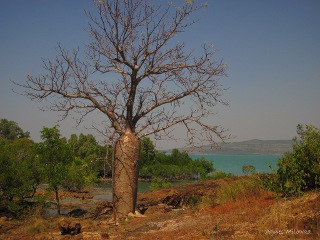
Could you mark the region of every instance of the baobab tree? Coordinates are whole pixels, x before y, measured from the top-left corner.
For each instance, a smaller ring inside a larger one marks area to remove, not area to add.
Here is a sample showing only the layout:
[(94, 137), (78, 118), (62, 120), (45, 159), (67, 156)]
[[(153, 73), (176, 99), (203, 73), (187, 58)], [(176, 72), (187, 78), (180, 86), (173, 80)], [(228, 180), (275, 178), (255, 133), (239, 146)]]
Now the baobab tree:
[(228, 105), (221, 97), (224, 90), (218, 81), (220, 76), (225, 76), (225, 63), (214, 60), (215, 50), (211, 45), (203, 44), (199, 52), (189, 50), (183, 42), (173, 41), (178, 34), (184, 31), (196, 22), (190, 17), (206, 5), (185, 0), (181, 6), (160, 2), (144, 0), (102, 0), (94, 2), (98, 13), (85, 12), (90, 21), (88, 31), (91, 39), (82, 55), (78, 49), (69, 52), (58, 44), (56, 59), (43, 60), (43, 66), (46, 74), (35, 76), (29, 75), (23, 84), (15, 83), (24, 89), (22, 93), (33, 100), (52, 100), (47, 107), (50, 110), (63, 112), (63, 118), (76, 113), (80, 121), (89, 114), (99, 111), (106, 116), (108, 133), (116, 137), (113, 160), (113, 200), (115, 220), (123, 218), (130, 212), (135, 212), (137, 192), (138, 166), (140, 147), (140, 139), (153, 134), (156, 138), (172, 137), (173, 126), (180, 125), (185, 128), (186, 138), (190, 145), (198, 146), (203, 143), (215, 143), (225, 138), (224, 130), (207, 119), (214, 114), (214, 108), (217, 104)]

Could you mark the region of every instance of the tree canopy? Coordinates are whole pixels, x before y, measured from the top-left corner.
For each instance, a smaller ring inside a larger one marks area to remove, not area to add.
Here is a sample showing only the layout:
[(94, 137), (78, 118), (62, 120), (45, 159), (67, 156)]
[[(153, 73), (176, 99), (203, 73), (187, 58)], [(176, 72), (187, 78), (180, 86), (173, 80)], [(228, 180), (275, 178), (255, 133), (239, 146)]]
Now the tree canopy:
[(88, 31), (92, 40), (88, 43), (84, 55), (79, 48), (69, 52), (60, 45), (57, 48), (57, 57), (52, 60), (48, 59), (43, 61), (44, 68), (47, 73), (37, 76), (29, 74), (26, 83), (15, 83), (24, 88), (23, 94), (34, 100), (55, 99), (47, 106), (49, 110), (64, 112), (63, 118), (73, 113), (79, 115), (79, 122), (90, 113), (98, 111), (105, 114), (109, 122), (104, 130), (122, 134), (128, 127), (140, 138), (153, 134), (158, 137), (165, 136), (175, 137), (166, 130), (176, 125), (184, 126), (187, 133), (188, 144), (202, 144), (204, 140), (214, 144), (217, 136), (219, 140), (225, 138), (223, 129), (205, 120), (214, 114), (214, 108), (217, 104), (228, 105), (221, 97), (224, 90), (217, 78), (225, 75), (226, 65), (220, 61), (214, 60), (216, 50), (209, 44), (203, 44), (200, 51), (189, 50), (184, 41), (174, 43), (176, 35), (186, 30), (196, 22), (190, 17), (196, 12), (204, 8), (205, 4), (197, 4), (193, 1), (188, 1), (181, 5), (170, 5), (142, 0), (129, 1), (123, 0), (95, 1), (97, 13), (86, 12), (90, 22)]
[(285, 153), (278, 163), (278, 169), (275, 176), (267, 179), (266, 184), (267, 187), (284, 196), (299, 194), (311, 189), (319, 188), (320, 186), (320, 129), (312, 125), (305, 125), (299, 124), (297, 127), (297, 132), (298, 136), (294, 138), (293, 151)]
[(1, 119), (0, 122), (0, 138), (4, 138), (10, 140), (14, 140), (20, 138), (29, 138), (29, 132), (25, 132), (20, 128), (16, 122), (5, 119)]
[(145, 178), (152, 178), (175, 179), (190, 179), (195, 178), (199, 173), (203, 179), (210, 173), (214, 171), (213, 162), (207, 160), (203, 158), (193, 160), (186, 152), (182, 152), (177, 149), (173, 149), (171, 153), (160, 152), (156, 150), (154, 146), (152, 141), (148, 138), (143, 138), (141, 146), (141, 156), (139, 176)]
[(53, 59), (43, 60), (44, 74), (34, 75), (28, 74), (26, 83), (15, 83), (24, 89), (22, 94), (35, 101), (49, 101), (48, 110), (63, 112), (63, 118), (72, 114), (78, 116), (78, 124), (89, 114), (99, 112), (105, 116), (105, 131), (107, 136), (115, 141), (113, 165), (113, 202), (116, 222), (119, 217), (123, 219), (130, 212), (135, 212), (140, 148), (140, 139), (153, 134), (157, 138), (175, 138), (171, 132), (174, 126), (179, 125), (185, 128), (186, 135), (183, 139), (190, 145), (198, 146), (206, 142), (212, 145), (226, 138), (224, 129), (207, 119), (215, 114), (215, 108), (218, 104), (229, 105), (222, 97), (223, 88), (219, 82), (219, 77), (225, 76), (226, 65), (220, 60), (215, 59), (215, 50), (211, 44), (203, 43), (198, 51), (190, 50), (184, 41), (173, 41), (178, 34), (185, 31), (196, 22), (191, 16), (207, 5), (192, 1), (184, 1), (176, 5), (171, 2), (140, 0), (95, 0), (96, 13), (88, 12), (89, 24), (88, 32), (90, 40), (83, 52), (78, 48), (69, 52), (59, 44), (57, 48), (57, 56)]

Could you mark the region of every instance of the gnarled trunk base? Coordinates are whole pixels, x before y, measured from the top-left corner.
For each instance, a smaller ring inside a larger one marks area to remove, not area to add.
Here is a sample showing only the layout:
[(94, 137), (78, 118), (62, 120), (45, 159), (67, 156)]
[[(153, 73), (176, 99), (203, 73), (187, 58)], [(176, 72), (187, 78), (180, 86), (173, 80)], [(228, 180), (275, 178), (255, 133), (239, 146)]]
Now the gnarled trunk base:
[(113, 200), (114, 220), (117, 221), (126, 217), (130, 212), (134, 213), (135, 211), (137, 196), (138, 172), (138, 163), (140, 152), (140, 141), (132, 131), (128, 130), (120, 136), (116, 143), (114, 148), (113, 165)]

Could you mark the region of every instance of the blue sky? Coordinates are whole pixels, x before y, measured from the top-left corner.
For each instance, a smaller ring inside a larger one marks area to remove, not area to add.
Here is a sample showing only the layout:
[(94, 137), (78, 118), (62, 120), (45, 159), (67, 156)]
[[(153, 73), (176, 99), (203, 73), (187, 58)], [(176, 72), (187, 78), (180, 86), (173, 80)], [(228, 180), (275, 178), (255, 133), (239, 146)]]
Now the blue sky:
[[(235, 137), (230, 141), (239, 141), (253, 139), (290, 139), (296, 135), (296, 124), (312, 124), (320, 128), (320, 0), (314, 0), (210, 0), (207, 8), (197, 14), (199, 21), (179, 37), (187, 43), (188, 47), (196, 49), (204, 42), (213, 43), (218, 50), (217, 60), (222, 59), (228, 66), (228, 77), (219, 79), (221, 83), (230, 89), (224, 93), (224, 98), (230, 102), (230, 107), (217, 108), (217, 115), (209, 120), (229, 129), (229, 133)], [(43, 72), (41, 65), (41, 58), (53, 58), (55, 54), (55, 47), (59, 42), (67, 49), (78, 47), (83, 48), (88, 39), (86, 29), (88, 20), (84, 13), (84, 9), (94, 10), (90, 0), (21, 0), (11, 1), (1, 1), (0, 16), (0, 118), (6, 118), (15, 121), (26, 131), (30, 131), (33, 139), (39, 140), (39, 132), (43, 126), (51, 127), (55, 125), (58, 118), (57, 113), (39, 111), (40, 105), (12, 92), (13, 86), (9, 79), (20, 82), (25, 81), (28, 72), (36, 75)], [(75, 130), (75, 121), (71, 118), (59, 123), (62, 134), (67, 137), (72, 133), (95, 133), (85, 128), (91, 126), (91, 121), (98, 123), (102, 120), (92, 116), (82, 125)], [(162, 148), (174, 145), (178, 147), (179, 143), (160, 142), (156, 145)]]

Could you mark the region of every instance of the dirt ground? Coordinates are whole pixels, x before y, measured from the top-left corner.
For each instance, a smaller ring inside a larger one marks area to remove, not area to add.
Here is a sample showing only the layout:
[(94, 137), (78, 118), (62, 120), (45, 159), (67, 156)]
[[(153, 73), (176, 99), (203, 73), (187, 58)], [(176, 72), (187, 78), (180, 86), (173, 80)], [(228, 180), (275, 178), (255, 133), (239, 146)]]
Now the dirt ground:
[[(44, 217), (41, 212), (34, 212), (33, 216), (18, 220), (2, 216), (0, 220), (0, 239), (88, 239), (92, 240), (99, 239), (139, 239), (143, 240), (170, 239), (235, 239), (239, 240), (258, 239), (320, 239), (320, 191), (309, 192), (300, 197), (288, 198), (276, 198), (273, 193), (261, 189), (252, 193), (244, 192), (234, 198), (221, 200), (223, 199), (216, 197), (222, 194), (221, 189), (225, 189), (232, 184), (243, 180), (242, 178), (224, 180), (213, 180), (142, 193), (138, 197), (138, 207), (141, 214), (131, 215), (117, 226), (110, 224), (109, 202), (100, 202), (92, 203), (92, 195), (91, 191), (71, 195), (67, 193), (63, 194), (61, 198), (72, 197), (79, 198), (90, 207), (89, 211), (78, 217), (64, 216), (50, 216)], [(57, 224), (65, 219), (82, 224), (81, 232), (76, 235), (62, 235)], [(80, 206), (73, 205), (69, 207), (76, 208)]]

